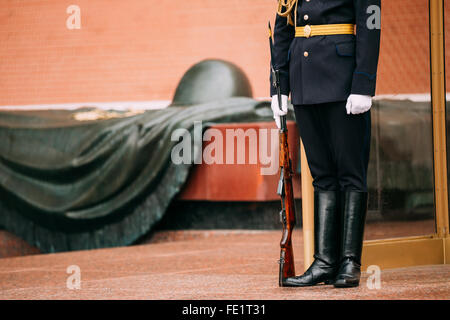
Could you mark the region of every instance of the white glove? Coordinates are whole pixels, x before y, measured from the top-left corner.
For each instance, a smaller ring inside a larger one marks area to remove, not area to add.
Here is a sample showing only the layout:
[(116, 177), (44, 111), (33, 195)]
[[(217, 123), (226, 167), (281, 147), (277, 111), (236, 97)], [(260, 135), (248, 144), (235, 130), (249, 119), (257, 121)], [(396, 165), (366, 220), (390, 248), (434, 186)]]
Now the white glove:
[(274, 117), (277, 127), (280, 128), (281, 124), (280, 120), (280, 116), (282, 116), (287, 114), (288, 106), (287, 101), (288, 103), (288, 96), (284, 95), (281, 95), (281, 98), (282, 110), (280, 110), (278, 100), (278, 95), (273, 95), (272, 98), (271, 108), (273, 112)]
[(368, 95), (365, 95), (351, 94), (348, 98), (346, 106), (347, 114), (359, 114), (363, 113), (367, 111), (371, 108), (372, 104), (372, 97)]

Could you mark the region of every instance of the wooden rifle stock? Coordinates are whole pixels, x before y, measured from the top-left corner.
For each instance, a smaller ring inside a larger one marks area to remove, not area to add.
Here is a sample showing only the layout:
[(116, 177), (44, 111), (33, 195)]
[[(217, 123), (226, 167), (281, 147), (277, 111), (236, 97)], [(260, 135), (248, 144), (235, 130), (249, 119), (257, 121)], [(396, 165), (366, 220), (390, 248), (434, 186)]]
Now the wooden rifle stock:
[[(283, 228), (280, 244), (279, 277), (279, 286), (282, 287), (286, 278), (295, 276), (295, 268), (292, 241), (292, 233), (296, 223), (296, 216), (292, 180), (292, 169), (289, 150), (288, 139), (288, 133), (286, 121), (286, 116), (280, 116), (279, 144), (279, 152), (280, 178), (277, 190), (278, 195), (280, 195), (282, 208), (280, 212), (280, 218)], [(282, 109), (282, 104), (279, 74), (279, 70), (275, 69), (273, 65), (273, 52), (272, 31), (269, 21), (269, 38), (271, 58), (272, 84), (276, 90), (277, 94), (279, 108)]]
[(281, 251), (280, 252), (279, 285), (282, 287), (284, 278), (295, 276), (295, 268), (292, 241), (292, 233), (296, 223), (296, 216), (294, 198), (292, 180), (292, 171), (291, 162), (289, 157), (288, 134), (287, 129), (280, 128), (279, 141), (280, 148), (279, 152), (280, 170), (280, 179), (278, 189), (278, 193), (281, 197), (282, 210), (280, 212), (280, 221), (281, 219), (283, 229), (280, 244)]

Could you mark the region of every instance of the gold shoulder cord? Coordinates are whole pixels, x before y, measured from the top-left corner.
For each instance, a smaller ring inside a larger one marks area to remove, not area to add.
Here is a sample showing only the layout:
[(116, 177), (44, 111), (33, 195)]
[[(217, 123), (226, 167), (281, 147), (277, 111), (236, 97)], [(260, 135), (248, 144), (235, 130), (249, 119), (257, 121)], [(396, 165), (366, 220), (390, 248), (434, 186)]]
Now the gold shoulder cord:
[[(283, 17), (287, 17), (288, 24), (295, 26), (298, 24), (296, 24), (297, 18), (297, 8), (298, 0), (278, 0), (278, 6), (277, 13), (278, 15)], [(292, 21), (292, 17), (291, 13), (294, 8), (294, 22)], [(284, 7), (286, 9), (283, 11)]]

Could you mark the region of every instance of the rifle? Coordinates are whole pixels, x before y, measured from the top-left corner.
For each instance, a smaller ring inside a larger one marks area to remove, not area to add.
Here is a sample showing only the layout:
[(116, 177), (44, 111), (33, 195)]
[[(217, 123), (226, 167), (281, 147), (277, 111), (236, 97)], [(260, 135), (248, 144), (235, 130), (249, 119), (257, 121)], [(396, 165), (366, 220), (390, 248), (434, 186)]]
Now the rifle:
[[(292, 170), (291, 161), (289, 157), (288, 132), (286, 122), (286, 115), (280, 117), (279, 144), (279, 153), (280, 175), (279, 181), (277, 189), (277, 193), (281, 198), (281, 203), (280, 220), (283, 226), (282, 237), (280, 244), (279, 275), (279, 286), (284, 287), (284, 279), (295, 276), (295, 269), (292, 242), (292, 233), (296, 223), (296, 219), (294, 198), (292, 180)], [(273, 63), (273, 45), (271, 25), (269, 20), (269, 36), (271, 60), (272, 84), (276, 89), (279, 107), (282, 108), (279, 73), (279, 70), (274, 68)]]

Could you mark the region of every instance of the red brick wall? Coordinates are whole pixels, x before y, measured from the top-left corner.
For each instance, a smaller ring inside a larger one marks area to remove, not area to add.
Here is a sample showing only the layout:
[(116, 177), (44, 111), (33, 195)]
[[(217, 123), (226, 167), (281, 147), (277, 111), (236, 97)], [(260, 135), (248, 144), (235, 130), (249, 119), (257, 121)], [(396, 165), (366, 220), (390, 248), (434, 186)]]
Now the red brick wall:
[[(194, 63), (206, 58), (220, 58), (232, 61), (242, 67), (249, 77), (256, 97), (268, 96), (268, 62), (267, 19), (273, 20), (277, 2), (273, 0), (198, 0), (180, 1), (130, 0), (4, 0), (0, 9), (0, 105), (12, 105), (101, 101), (170, 100), (180, 77)], [(382, 54), (380, 60), (378, 94), (391, 93), (429, 93), (428, 0), (383, 0)], [(68, 30), (66, 26), (66, 7), (76, 3), (81, 9), (81, 30)]]
[[(430, 77), (429, 30), (428, 0), (382, 0), (382, 30), (380, 55), (377, 84), (377, 94), (416, 93), (430, 93)], [(450, 33), (450, 24), (446, 25)], [(448, 45), (450, 52), (450, 42)]]

